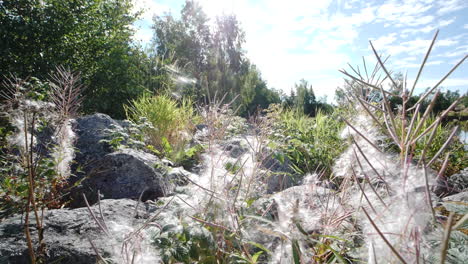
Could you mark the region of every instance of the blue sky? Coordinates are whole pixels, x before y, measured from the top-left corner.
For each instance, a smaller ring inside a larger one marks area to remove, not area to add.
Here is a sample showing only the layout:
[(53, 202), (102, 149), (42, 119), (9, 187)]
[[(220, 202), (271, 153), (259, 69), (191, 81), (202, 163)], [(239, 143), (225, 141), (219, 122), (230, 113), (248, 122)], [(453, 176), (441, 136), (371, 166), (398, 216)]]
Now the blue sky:
[[(235, 13), (246, 33), (245, 50), (251, 61), (258, 66), (269, 87), (280, 89), (288, 93), (295, 83), (303, 78), (312, 83), (315, 93), (320, 96), (327, 95), (329, 100), (333, 99), (335, 87), (343, 85), (343, 75), (337, 71), (347, 67), (347, 63), (362, 66), (362, 56), (369, 64), (375, 62), (368, 40), (372, 40), (377, 50), (385, 55), (392, 55), (386, 66), (394, 71), (408, 72), (408, 80), (411, 85), (436, 30), (440, 29), (439, 36), (417, 87), (418, 92), (437, 83), (461, 58), (468, 54), (468, 0), (377, 0), (373, 1), (343, 0), (257, 0), (199, 0), (210, 19), (224, 13)], [(185, 0), (135, 0), (135, 8), (144, 10), (141, 20), (135, 23), (136, 32), (135, 39), (147, 44), (152, 37), (151, 24), (152, 16), (170, 12), (177, 17)], [(463, 92), (468, 91), (468, 59), (441, 85), (446, 88)]]

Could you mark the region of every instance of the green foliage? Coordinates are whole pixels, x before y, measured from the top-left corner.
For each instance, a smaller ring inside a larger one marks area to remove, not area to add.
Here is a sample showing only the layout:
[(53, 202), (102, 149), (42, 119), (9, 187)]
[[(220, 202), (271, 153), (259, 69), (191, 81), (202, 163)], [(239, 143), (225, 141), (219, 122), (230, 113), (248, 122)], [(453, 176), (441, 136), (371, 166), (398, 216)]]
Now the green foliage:
[[(179, 94), (191, 94), (196, 101), (201, 102), (212, 100), (218, 97), (223, 97), (223, 103), (233, 102), (233, 109), (239, 108), (239, 114), (246, 116), (253, 113), (259, 108), (267, 108), (270, 103), (279, 103), (279, 93), (268, 88), (265, 81), (261, 79), (259, 70), (245, 57), (243, 46), (245, 42), (245, 34), (241, 27), (239, 22), (234, 15), (218, 16), (212, 24), (200, 5), (194, 1), (186, 1), (181, 11), (180, 20), (169, 14), (154, 17), (154, 44), (157, 54), (173, 54), (179, 67), (176, 72), (184, 78), (176, 78), (174, 87)], [(177, 88), (186, 76), (193, 78), (197, 81), (191, 86), (187, 86), (181, 90), (189, 89), (192, 91), (181, 91)]]
[(230, 263), (247, 264), (264, 263), (262, 258), (270, 251), (261, 245), (254, 242), (244, 242), (236, 235), (212, 226), (201, 226), (198, 224), (185, 225), (187, 224), (169, 224), (162, 227), (160, 232), (154, 235), (152, 245), (159, 249), (164, 264), (181, 263)]
[(200, 163), (200, 157), (201, 153), (205, 150), (205, 146), (204, 146), (200, 144), (197, 144), (187, 149), (183, 149), (174, 153), (171, 153), (170, 157), (173, 162), (177, 165), (180, 165), (189, 170), (195, 166), (195, 165)]
[[(448, 241), (447, 256), (445, 263), (455, 264), (456, 263), (463, 263), (468, 257), (468, 252), (466, 246), (468, 243), (468, 220), (461, 218), (467, 215), (468, 211), (468, 204), (464, 202), (460, 201), (448, 201), (442, 203), (440, 207), (435, 209), (442, 209), (443, 207), (442, 213), (447, 215), (451, 212), (455, 214), (454, 220), (454, 226), (452, 226), (452, 230)], [(438, 249), (441, 247), (441, 237), (443, 237), (443, 233), (442, 229), (438, 229), (429, 240), (429, 243), (433, 249)], [(429, 263), (440, 263), (440, 259), (438, 254), (433, 254), (429, 259)], [(454, 229), (456, 225), (458, 228)]]
[[(141, 117), (136, 123), (129, 120), (123, 121), (123, 129), (117, 127), (113, 125), (109, 126), (111, 127), (103, 131), (107, 134), (107, 138), (100, 141), (110, 145), (113, 150), (118, 150), (120, 147), (125, 146), (131, 148), (145, 150), (148, 148), (145, 144), (145, 137), (143, 131), (147, 129), (151, 129), (152, 125), (149, 123), (145, 117)], [(155, 150), (148, 149), (152, 152)]]
[[(429, 161), (442, 147), (448, 138), (453, 128), (450, 124), (443, 125), (439, 123), (435, 128), (435, 132), (432, 140), (430, 144), (428, 144), (432, 132), (427, 134), (417, 141), (413, 148), (414, 152), (414, 159), (419, 160), (425, 148), (426, 150), (426, 160)], [(451, 175), (456, 173), (468, 166), (468, 161), (465, 152), (463, 142), (462, 144), (456, 136), (451, 143), (431, 165), (432, 169), (439, 171), (444, 161), (446, 153), (450, 152), (449, 162), (445, 171), (445, 175)], [(435, 117), (427, 117), (421, 125), (420, 131), (426, 130), (429, 126), (435, 122)], [(401, 137), (401, 122), (398, 118), (396, 121), (397, 128), (396, 132)], [(416, 128), (421, 121), (421, 115), (417, 112), (418, 116), (414, 125)]]
[(301, 264), (301, 257), (300, 259), (301, 254), (300, 247), (298, 241), (294, 239), (294, 240), (291, 241), (292, 245), (292, 252), (294, 264)]
[(226, 162), (224, 166), (226, 170), (232, 174), (237, 174), (237, 172), (241, 169), (241, 165), (237, 162), (234, 163), (230, 162)]
[(179, 102), (171, 98), (167, 95), (150, 96), (145, 94), (141, 97), (131, 101), (130, 105), (125, 107), (126, 112), (129, 119), (136, 121), (144, 116), (151, 126), (143, 128), (144, 133), (146, 134), (151, 145), (155, 147), (157, 151), (164, 155), (170, 155), (174, 153), (178, 155), (177, 153), (184, 150), (186, 144), (198, 119), (193, 108), (191, 99), (183, 99)]
[[(54, 151), (57, 144), (41, 142), (37, 139), (45, 133), (54, 133), (49, 124), (60, 124), (61, 120), (55, 118), (54, 109), (50, 103), (38, 101), (47, 97), (44, 88), (48, 85), (35, 78), (24, 80), (14, 78), (5, 83), (5, 96), (7, 100), (0, 110), (6, 119), (7, 126), (1, 129), (0, 162), (0, 219), (14, 213), (24, 212), (25, 208), (28, 203), (37, 208), (57, 208), (63, 205), (60, 199), (61, 191), (66, 185), (66, 178), (56, 170), (58, 161), (50, 155), (45, 155)], [(32, 205), (30, 198), (32, 193), (35, 197)], [(44, 145), (39, 146), (39, 142)]]
[[(336, 111), (329, 115), (326, 115), (319, 111), (315, 118), (311, 118), (297, 110), (284, 109), (280, 107), (273, 107), (269, 109), (268, 116), (273, 124), (273, 132), (271, 135), (272, 142), (271, 146), (280, 150), (287, 156), (292, 163), (292, 168), (297, 172), (301, 174), (309, 172), (313, 172), (319, 169), (325, 169), (325, 172), (330, 173), (333, 165), (334, 159), (338, 157), (344, 149), (346, 145), (339, 136), (344, 125), (340, 120)], [(284, 160), (284, 157), (279, 157), (279, 161)]]
[[(457, 91), (446, 90), (448, 91), (441, 92), (436, 99), (431, 113), (435, 115), (439, 114), (445, 110), (456, 100), (460, 97), (460, 93)], [(402, 104), (402, 98), (400, 97), (393, 96), (389, 98), (390, 105), (392, 109), (397, 110)], [(424, 100), (421, 105), (419, 111), (421, 114), (425, 112), (430, 103), (432, 96), (430, 96)], [(408, 99), (406, 107), (413, 107), (416, 102), (420, 99), (421, 95), (415, 95)]]
[(215, 256), (217, 247), (211, 234), (209, 231), (202, 227), (197, 225), (188, 226), (174, 225), (170, 224), (162, 227), (161, 231), (153, 236), (153, 245), (160, 250), (163, 262), (164, 264), (179, 263), (192, 263), (195, 261), (198, 263), (217, 263)]
[(296, 82), (294, 89), (291, 90), (291, 94), (288, 96), (284, 96), (283, 101), (286, 106), (296, 109), (300, 112), (310, 116), (314, 117), (319, 110), (326, 113), (332, 113), (334, 107), (326, 102), (326, 96), (322, 98), (318, 99), (316, 98), (311, 84), (309, 84), (306, 80), (302, 79), (297, 84)]
[(124, 117), (123, 105), (127, 100), (138, 97), (144, 90), (147, 83), (147, 74), (153, 74), (148, 56), (132, 44), (131, 37), (133, 33), (131, 26), (136, 19), (138, 14), (132, 14), (132, 0), (76, 0), (72, 1), (52, 0), (17, 0), (19, 1), (0, 1), (0, 70), (0, 76), (11, 73), (21, 78), (33, 75), (43, 80), (58, 65), (63, 65), (80, 72), (84, 85), (89, 88), (85, 91), (87, 96), (84, 104), (87, 112), (99, 111), (120, 118)]

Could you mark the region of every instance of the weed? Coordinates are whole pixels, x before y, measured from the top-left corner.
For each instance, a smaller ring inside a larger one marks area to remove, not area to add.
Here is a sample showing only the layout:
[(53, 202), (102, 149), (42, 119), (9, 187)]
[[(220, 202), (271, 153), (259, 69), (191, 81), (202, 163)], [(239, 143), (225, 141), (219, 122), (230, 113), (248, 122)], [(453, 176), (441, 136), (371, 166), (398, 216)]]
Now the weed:
[[(350, 165), (354, 181), (359, 186), (360, 194), (354, 198), (359, 201), (358, 208), (364, 214), (368, 230), (366, 235), (369, 251), (369, 261), (383, 260), (387, 262), (394, 260), (402, 263), (426, 261), (434, 252), (434, 248), (427, 247), (427, 234), (441, 227), (436, 220), (430, 189), (436, 177), (441, 178), (447, 171), (450, 154), (445, 154), (445, 159), (441, 159), (455, 136), (457, 128), (449, 132), (440, 125), (442, 121), (461, 99), (456, 100), (436, 118), (431, 118), (430, 113), (439, 93), (437, 89), (441, 84), (468, 56), (461, 59), (442, 79), (420, 96), (417, 102), (409, 102), (439, 32), (436, 32), (412, 86), (407, 86), (406, 78), (400, 83), (395, 80), (385, 66), (385, 62), (370, 43), (377, 62), (372, 72), (368, 70), (364, 61), (364, 71), (351, 67), (353, 74), (344, 70), (340, 71), (362, 87), (349, 94), (351, 106), (358, 110), (358, 115), (353, 119), (354, 123), (344, 119), (353, 142), (352, 147), (344, 156), (349, 155), (347, 161), (354, 160), (360, 166)], [(450, 216), (440, 246), (442, 264), (450, 247), (450, 237), (452, 224)], [(396, 155), (384, 152), (385, 144), (381, 144), (381, 138), (387, 138), (395, 148)], [(397, 98), (402, 104), (396, 113), (390, 106), (391, 98)], [(418, 114), (423, 102), (436, 92), (423, 114)], [(344, 198), (346, 191), (353, 197), (350, 190), (351, 180), (341, 186)], [(383, 89), (382, 82), (387, 79), (393, 88), (389, 91)], [(371, 179), (381, 181), (378, 188), (364, 188), (372, 184)], [(382, 69), (386, 77), (381, 79), (374, 76)], [(459, 147), (450, 149), (460, 155)], [(365, 180), (361, 184), (358, 176), (363, 176)], [(460, 165), (456, 163), (451, 169), (456, 170)], [(430, 167), (439, 169), (438, 172), (432, 172)], [(423, 187), (424, 193), (414, 190)], [(386, 136), (379, 138), (380, 132)]]
[[(56, 208), (61, 206), (60, 194), (66, 183), (66, 179), (69, 175), (69, 166), (73, 156), (72, 141), (73, 137), (68, 120), (78, 109), (80, 101), (80, 94), (79, 75), (58, 67), (56, 73), (52, 77), (51, 87), (53, 88), (48, 97), (53, 103), (37, 101), (46, 98), (45, 94), (36, 91), (43, 88), (43, 85), (33, 85), (39, 81), (30, 82), (13, 77), (3, 83), (5, 90), (2, 95), (6, 101), (1, 109), (15, 130), (7, 137), (7, 146), (2, 147), (6, 152), (2, 159), (3, 166), (0, 177), (0, 193), (2, 197), (0, 207), (4, 213), (8, 214), (21, 211), (25, 214), (24, 229), (31, 263), (41, 263), (45, 262), (46, 246), (44, 239), (44, 224), (43, 213), (46, 208)], [(30, 219), (34, 217), (38, 236), (36, 247), (30, 232)], [(49, 131), (49, 139), (44, 139)], [(50, 124), (54, 124), (53, 129)]]
[[(339, 137), (344, 124), (338, 118), (338, 111), (326, 116), (320, 110), (315, 118), (311, 118), (301, 112), (296, 110), (284, 109), (278, 106), (273, 106), (267, 111), (267, 116), (274, 125), (270, 135), (271, 142), (270, 146), (279, 150), (286, 155), (289, 160), (293, 162), (292, 167), (296, 173), (302, 174), (315, 172), (319, 168), (323, 169), (329, 176), (335, 159), (339, 156), (346, 146), (345, 142)], [(280, 161), (284, 161), (284, 157), (278, 157)]]
[(183, 99), (180, 103), (166, 95), (161, 95), (153, 96), (145, 95), (133, 101), (125, 108), (127, 115), (133, 121), (138, 122), (141, 117), (145, 117), (151, 125), (151, 127), (145, 128), (144, 131), (148, 137), (149, 141), (156, 149), (164, 154), (170, 154), (171, 152), (183, 149), (188, 140), (196, 122), (197, 117), (192, 106), (191, 100), (187, 99)]

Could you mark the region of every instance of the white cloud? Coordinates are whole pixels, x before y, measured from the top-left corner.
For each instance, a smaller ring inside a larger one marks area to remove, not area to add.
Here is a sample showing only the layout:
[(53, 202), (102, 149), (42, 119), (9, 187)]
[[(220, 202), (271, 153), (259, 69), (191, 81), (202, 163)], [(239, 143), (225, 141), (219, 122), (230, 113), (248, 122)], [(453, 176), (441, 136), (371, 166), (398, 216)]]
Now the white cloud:
[[(394, 65), (400, 69), (417, 68), (421, 67), (421, 63), (410, 63), (406, 61), (401, 60), (398, 60), (392, 64)], [(425, 63), (425, 67), (430, 66), (436, 65), (440, 65), (444, 63), (444, 61), (440, 60), (436, 60), (438, 61), (430, 61)]]
[(451, 18), (453, 19), (441, 20), (438, 24), (439, 28), (442, 27), (448, 26), (449, 25), (453, 23), (454, 22), (456, 18)]
[[(367, 25), (377, 26), (379, 31), (375, 33), (373, 43), (378, 51), (392, 56), (392, 67), (414, 69), (418, 67), (431, 42), (433, 32), (438, 28), (453, 26), (456, 19), (451, 13), (464, 8), (466, 1), (407, 0), (372, 1), (366, 2), (355, 0), (334, 1), (330, 0), (299, 0), (295, 1), (273, 0), (198, 0), (207, 14), (212, 18), (223, 13), (235, 13), (246, 33), (246, 43), (244, 47), (251, 61), (258, 66), (269, 86), (288, 91), (298, 81), (303, 78), (311, 82), (318, 95), (327, 95), (332, 99), (335, 88), (343, 83), (342, 76), (336, 71), (346, 66), (347, 61), (354, 64), (353, 60), (357, 57), (372, 55), (369, 47), (365, 47), (366, 40), (371, 37)], [(448, 58), (454, 58), (467, 53), (467, 48), (457, 49), (456, 47), (467, 41), (466, 35), (461, 34), (436, 41), (433, 54), (439, 57), (427, 64), (440, 68), (446, 61), (441, 54)], [(153, 14), (161, 14), (175, 7), (170, 0), (134, 0), (138, 8), (146, 8), (142, 19), (150, 22)], [(148, 42), (152, 35), (150, 29), (140, 29), (134, 38)], [(462, 28), (468, 29), (467, 23)], [(447, 51), (448, 47), (454, 51)], [(178, 8), (175, 12), (180, 13)]]
[[(468, 78), (448, 78), (440, 85), (442, 86), (440, 87), (461, 89), (462, 93), (463, 92), (463, 88), (461, 87), (465, 87), (465, 93), (466, 91), (466, 87), (468, 87)], [(421, 78), (423, 79), (419, 80), (417, 86), (420, 90), (421, 91), (428, 87), (432, 87), (440, 81), (440, 79), (433, 79)], [(414, 80), (410, 80), (412, 81), (408, 83), (412, 84)]]
[(449, 51), (448, 51), (440, 55), (442, 57), (447, 57), (451, 58), (456, 57), (462, 57), (468, 54), (468, 45), (458, 46), (455, 50)]
[(407, 28), (402, 30), (402, 34), (403, 34), (405, 38), (412, 35), (420, 33), (427, 33), (434, 32), (437, 30), (435, 29), (440, 29), (447, 26), (451, 24), (455, 21), (455, 18), (445, 20), (441, 20), (436, 23), (432, 23), (423, 27), (413, 28)]
[(441, 46), (445, 47), (452, 46), (456, 44), (458, 44), (458, 40), (450, 39), (444, 39), (442, 40), (438, 40), (435, 45), (436, 46)]
[[(392, 45), (392, 44), (383, 45), (375, 48), (380, 52), (390, 55), (394, 56), (401, 55), (409, 55), (411, 56), (425, 54), (430, 45), (432, 39), (414, 39), (416, 40), (407, 41)], [(434, 45), (434, 51), (438, 47), (447, 47), (455, 45), (459, 43), (459, 41), (454, 39), (443, 39), (437, 41)]]
[(389, 1), (384, 4), (378, 7), (377, 14), (378, 20), (382, 22), (386, 22), (389, 26), (393, 25), (398, 27), (415, 26), (425, 25), (432, 22), (434, 20), (434, 16), (428, 15), (424, 15), (424, 13), (431, 9), (433, 5), (418, 1)]
[(447, 0), (443, 1), (439, 1), (439, 9), (438, 7), (437, 13), (438, 15), (442, 15), (456, 11), (463, 9), (467, 7), (467, 4), (465, 0)]
[(390, 33), (392, 34), (382, 36), (375, 40), (373, 40), (373, 43), (374, 47), (378, 48), (379, 47), (383, 47), (388, 46), (388, 45), (393, 43), (397, 38), (396, 35), (398, 34), (394, 33)]

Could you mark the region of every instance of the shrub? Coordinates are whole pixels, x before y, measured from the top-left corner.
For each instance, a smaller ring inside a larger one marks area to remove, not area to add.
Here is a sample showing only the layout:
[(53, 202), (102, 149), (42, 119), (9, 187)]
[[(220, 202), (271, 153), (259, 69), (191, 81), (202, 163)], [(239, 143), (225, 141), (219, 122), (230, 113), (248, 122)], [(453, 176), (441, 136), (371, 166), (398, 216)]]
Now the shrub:
[[(274, 125), (273, 132), (270, 137), (273, 141), (272, 148), (278, 148), (291, 160), (293, 169), (297, 172), (301, 174), (309, 172), (313, 172), (319, 169), (324, 169), (327, 173), (331, 173), (331, 169), (334, 160), (344, 149), (345, 145), (340, 137), (340, 134), (344, 124), (339, 120), (337, 111), (327, 115), (319, 111), (315, 117), (311, 118), (299, 111), (274, 106), (268, 110), (268, 116)], [(281, 161), (285, 157), (279, 157)]]
[(178, 152), (183, 151), (186, 144), (189, 139), (195, 123), (198, 118), (195, 112), (190, 99), (183, 99), (179, 102), (171, 98), (167, 95), (162, 94), (154, 96), (145, 95), (135, 100), (131, 101), (130, 105), (125, 107), (128, 118), (136, 122), (140, 120), (141, 117), (145, 117), (152, 126), (144, 129), (149, 141), (161, 154), (178, 156)]
[[(431, 165), (432, 169), (439, 171), (444, 163), (444, 158), (446, 153), (450, 152), (447, 166), (445, 172), (446, 175), (451, 175), (456, 173), (468, 166), (468, 162), (465, 157), (464, 145), (457, 138), (453, 138), (451, 143), (439, 156)], [(451, 133), (453, 127), (449, 124), (444, 125), (439, 123), (434, 130), (434, 135), (431, 142), (429, 141), (431, 136), (428, 134), (415, 143), (415, 159), (419, 160), (425, 148), (427, 157), (434, 157), (439, 150), (440, 150)], [(431, 124), (435, 122), (435, 117), (431, 117), (423, 121), (421, 128), (422, 130), (426, 130)]]

